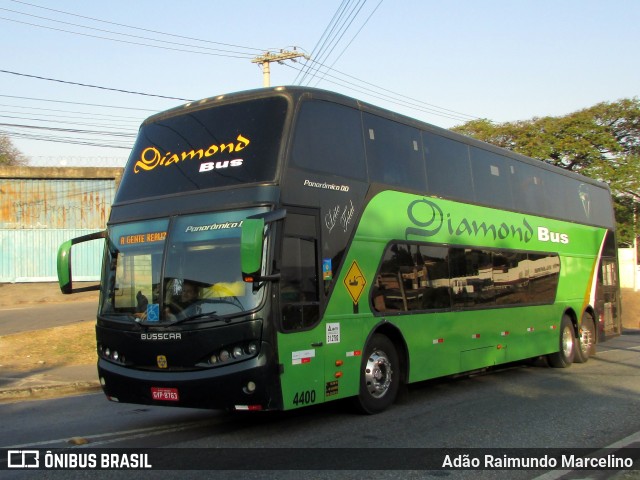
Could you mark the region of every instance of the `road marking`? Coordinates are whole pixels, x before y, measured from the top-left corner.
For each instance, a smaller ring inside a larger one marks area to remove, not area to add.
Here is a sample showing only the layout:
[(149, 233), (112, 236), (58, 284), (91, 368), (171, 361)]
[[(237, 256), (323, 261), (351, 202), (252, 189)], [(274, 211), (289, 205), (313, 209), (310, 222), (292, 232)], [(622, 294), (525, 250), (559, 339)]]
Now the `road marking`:
[(65, 438), (25, 444), (0, 447), (4, 449), (16, 449), (30, 447), (32, 448), (45, 447), (49, 445), (62, 444), (67, 445), (71, 438), (83, 438), (90, 441), (86, 446), (92, 447), (121, 441), (146, 437), (185, 430), (214, 423), (213, 419), (202, 421), (188, 422), (152, 427), (115, 432), (92, 435), (78, 435)]

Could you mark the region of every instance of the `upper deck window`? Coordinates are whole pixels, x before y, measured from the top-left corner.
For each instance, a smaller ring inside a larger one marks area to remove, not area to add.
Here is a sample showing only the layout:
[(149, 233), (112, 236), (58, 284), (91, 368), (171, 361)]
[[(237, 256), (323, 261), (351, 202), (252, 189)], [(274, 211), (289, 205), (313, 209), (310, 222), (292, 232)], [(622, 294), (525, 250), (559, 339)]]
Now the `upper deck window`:
[(293, 164), (304, 169), (363, 180), (367, 178), (360, 111), (338, 104), (321, 101), (308, 101), (303, 103), (298, 118), (294, 138), (292, 153)]
[(117, 202), (195, 190), (232, 186), (240, 184), (275, 181), (279, 152), (288, 102), (282, 97), (273, 97), (204, 108), (199, 110), (187, 110), (183, 113), (157, 119), (142, 126), (130, 157), (116, 198)]

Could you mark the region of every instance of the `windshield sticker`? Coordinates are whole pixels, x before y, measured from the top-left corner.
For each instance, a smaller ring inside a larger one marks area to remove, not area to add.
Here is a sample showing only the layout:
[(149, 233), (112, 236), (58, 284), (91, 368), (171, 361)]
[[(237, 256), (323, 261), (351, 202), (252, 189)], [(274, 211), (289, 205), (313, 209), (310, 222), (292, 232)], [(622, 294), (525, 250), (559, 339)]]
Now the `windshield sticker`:
[[(143, 150), (138, 161), (134, 165), (134, 173), (138, 173), (142, 170), (149, 171), (154, 169), (159, 166), (165, 167), (188, 160), (208, 158), (220, 153), (226, 152), (231, 153), (240, 151), (247, 147), (250, 143), (249, 139), (240, 134), (236, 138), (237, 142), (213, 144), (206, 148), (175, 153), (168, 151), (163, 155), (156, 147), (149, 147)], [(207, 162), (200, 167), (200, 171), (209, 171), (218, 168), (238, 167), (242, 165), (242, 158), (224, 162)]]
[(146, 321), (149, 322), (159, 322), (159, 304), (149, 304), (147, 305), (146, 314)]
[(167, 234), (166, 230), (161, 232), (153, 232), (140, 234), (126, 235), (121, 236), (119, 240), (119, 245), (128, 245), (157, 242), (165, 240)]
[(186, 233), (195, 232), (199, 232), (215, 230), (221, 230), (239, 228), (242, 226), (243, 221), (238, 222), (232, 222), (214, 223), (209, 225), (195, 226), (187, 226), (185, 232)]

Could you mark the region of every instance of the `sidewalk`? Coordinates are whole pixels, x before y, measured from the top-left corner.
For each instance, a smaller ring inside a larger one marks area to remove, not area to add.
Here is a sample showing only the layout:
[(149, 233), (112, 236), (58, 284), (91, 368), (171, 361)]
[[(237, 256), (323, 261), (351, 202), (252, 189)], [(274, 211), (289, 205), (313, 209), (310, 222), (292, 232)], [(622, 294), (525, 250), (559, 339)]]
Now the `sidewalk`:
[[(9, 371), (0, 365), (0, 403), (5, 403), (97, 392), (100, 391), (96, 363), (88, 365), (73, 365), (54, 367), (44, 367), (34, 370), (21, 372)], [(0, 283), (0, 309), (7, 309), (55, 303), (70, 302), (98, 302), (98, 292), (86, 292), (70, 295), (63, 295), (56, 283)]]
[(0, 368), (0, 403), (49, 398), (86, 393), (92, 393), (100, 391), (100, 387), (96, 365), (71, 365), (34, 371), (20, 372), (3, 372)]

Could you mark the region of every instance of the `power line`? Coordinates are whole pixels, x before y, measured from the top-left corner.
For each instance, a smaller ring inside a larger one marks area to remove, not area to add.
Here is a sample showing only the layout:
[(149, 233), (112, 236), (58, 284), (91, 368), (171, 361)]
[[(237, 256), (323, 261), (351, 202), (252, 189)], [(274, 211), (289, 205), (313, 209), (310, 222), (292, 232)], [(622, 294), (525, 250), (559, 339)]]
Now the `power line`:
[[(342, 56), (349, 47), (364, 28), (383, 2), (383, 0), (379, 0), (379, 2), (377, 5), (369, 15), (365, 21), (351, 39), (341, 52), (332, 63), (328, 68), (332, 68)], [(315, 86), (317, 86), (319, 82), (324, 79), (324, 74), (323, 77), (316, 82)]]
[[(334, 29), (336, 24), (344, 13), (350, 0), (343, 0), (334, 14), (332, 18), (326, 27), (323, 33), (314, 47), (311, 53), (311, 58), (316, 58), (316, 51), (319, 56), (324, 47), (329, 36)], [(303, 69), (302, 76), (298, 82), (298, 76), (293, 82), (301, 86), (305, 80), (311, 67), (312, 63), (305, 63)]]
[(15, 3), (17, 3), (33, 7), (79, 18), (86, 19), (102, 23), (118, 26), (133, 29), (139, 31), (145, 31), (151, 33), (190, 40), (206, 43), (219, 45), (256, 51), (264, 51), (264, 49), (212, 41), (200, 39), (192, 37), (158, 31), (137, 26), (133, 26), (86, 16), (41, 6), (18, 0), (9, 0)]
[[(19, 105), (0, 104), (0, 107), (17, 108), (31, 110), (37, 110), (39, 116), (53, 116), (57, 118), (69, 118), (92, 119), (99, 119), (108, 120), (112, 119), (127, 122), (140, 122), (140, 117), (133, 117), (116, 115), (106, 114), (93, 114), (95, 113), (67, 110), (25, 106)], [(42, 111), (65, 113), (70, 113), (75, 116), (57, 115), (43, 114)], [(16, 113), (23, 114), (28, 112), (0, 111), (3, 113)], [(78, 117), (77, 115), (82, 115), (82, 117)]]
[[(53, 115), (41, 114), (37, 118), (20, 116), (10, 115), (4, 115), (1, 113), (22, 113), (20, 112), (10, 112), (0, 111), (0, 118), (7, 118), (17, 120), (27, 120), (41, 122), (51, 122), (55, 121), (56, 124), (78, 125), (87, 126), (107, 128), (121, 128), (123, 123), (120, 123), (116, 126), (112, 124), (102, 124), (86, 123), (78, 121), (66, 121), (61, 119), (66, 118), (73, 118), (73, 117)], [(43, 117), (54, 117), (54, 120), (46, 118), (40, 118)], [(130, 128), (135, 129), (135, 127), (133, 126)]]
[(118, 137), (126, 137), (134, 139), (137, 135), (135, 133), (113, 132), (96, 131), (90, 130), (72, 129), (51, 127), (47, 127), (28, 125), (5, 123), (0, 123), (0, 127), (13, 127), (41, 130), (70, 133), (91, 134), (95, 134)]
[(100, 143), (102, 140), (81, 140), (76, 137), (61, 137), (12, 132), (4, 130), (6, 131), (0, 131), (4, 135), (14, 138), (19, 138), (29, 140), (35, 140), (59, 143), (78, 145), (91, 146), (105, 148), (114, 148), (127, 150), (131, 150), (131, 145), (126, 146), (124, 145), (116, 145), (112, 143)]
[[(149, 37), (138, 35), (123, 33), (111, 30), (103, 29), (55, 19), (26, 13), (10, 9), (0, 8), (0, 10), (38, 19), (61, 24), (110, 34), (162, 43), (184, 47), (194, 48), (208, 50), (216, 52), (231, 53), (245, 57), (250, 56), (249, 53), (195, 45), (157, 39)], [(62, 32), (83, 35), (82, 33), (61, 29), (54, 29)], [(27, 23), (28, 25), (46, 28), (54, 28), (42, 25)], [(88, 36), (110, 40), (116, 40), (93, 35)], [(6, 20), (20, 22), (13, 19), (2, 18)], [(206, 53), (204, 52), (191, 52), (194, 53)], [(151, 46), (146, 44), (139, 45)], [(168, 50), (173, 48), (166, 47)], [(188, 51), (181, 49), (179, 51)], [(155, 46), (159, 48), (163, 47)]]
[(152, 94), (145, 93), (107, 87), (68, 81), (33, 75), (27, 74), (4, 70), (0, 70), (1, 73), (10, 74), (25, 77), (38, 79), (79, 86), (94, 88), (122, 93), (133, 94), (151, 97), (184, 101), (190, 102), (195, 100), (189, 99)]
[(148, 112), (152, 112), (156, 113), (158, 111), (155, 109), (150, 109), (131, 107), (120, 106), (90, 103), (67, 101), (41, 98), (7, 95), (0, 94), (0, 97), (17, 99), (38, 101), (58, 103), (70, 104), (74, 105), (87, 106), (120, 109), (142, 111)]
[[(317, 58), (319, 63), (325, 62), (333, 52), (344, 36), (346, 32), (351, 26), (358, 15), (366, 3), (366, 0), (362, 0), (362, 3), (355, 4), (336, 32), (333, 40), (332, 38), (327, 46), (328, 52), (324, 52)], [(318, 74), (316, 69), (312, 74), (310, 79), (307, 83), (308, 86), (310, 82)]]
[(67, 33), (78, 35), (91, 38), (95, 38), (115, 42), (154, 48), (181, 52), (206, 55), (218, 56), (243, 59), (250, 58), (250, 55), (246, 54), (232, 55), (228, 54), (205, 52), (201, 52), (179, 48), (161, 46), (138, 42), (118, 39), (78, 32), (47, 26), (37, 24), (4, 17), (0, 17), (1, 20), (17, 23), (50, 30)]
[[(479, 117), (473, 117), (469, 115), (453, 111), (417, 100), (374, 85), (368, 82), (357, 80), (367, 85), (370, 85), (378, 90), (390, 92), (391, 95), (380, 92), (368, 87), (359, 85), (348, 80), (342, 79), (334, 75), (326, 73), (326, 77), (332, 78), (333, 80), (324, 79), (325, 81), (393, 104), (430, 114), (465, 122)], [(295, 69), (296, 67), (284, 64), (290, 68)], [(345, 74), (347, 77), (356, 78)], [(327, 71), (335, 71), (332, 68)], [(408, 99), (403, 101), (402, 97)]]

